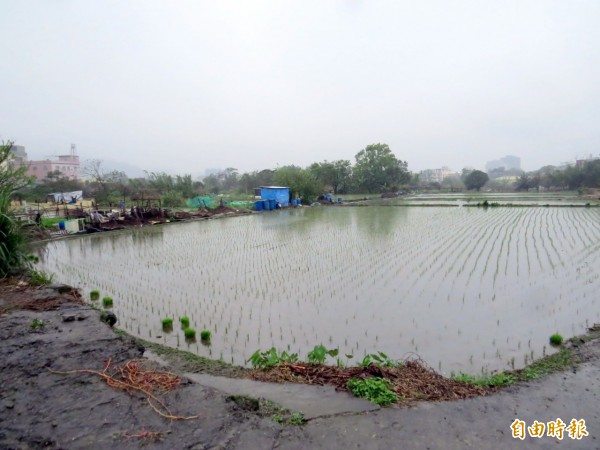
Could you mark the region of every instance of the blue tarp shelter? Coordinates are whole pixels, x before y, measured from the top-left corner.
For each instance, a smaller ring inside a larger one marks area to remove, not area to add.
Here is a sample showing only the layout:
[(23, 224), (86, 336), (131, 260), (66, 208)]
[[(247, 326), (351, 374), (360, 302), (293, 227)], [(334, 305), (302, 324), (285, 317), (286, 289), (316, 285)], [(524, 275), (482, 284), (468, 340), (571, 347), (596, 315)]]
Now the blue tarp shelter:
[(261, 198), (263, 200), (269, 200), (273, 199), (284, 207), (288, 207), (290, 198), (290, 187), (270, 186), (260, 186)]
[(74, 191), (70, 192), (63, 192), (53, 193), (47, 194), (47, 200), (52, 202), (59, 203), (63, 202), (68, 203), (75, 203), (75, 201), (82, 200), (83, 196), (83, 191)]

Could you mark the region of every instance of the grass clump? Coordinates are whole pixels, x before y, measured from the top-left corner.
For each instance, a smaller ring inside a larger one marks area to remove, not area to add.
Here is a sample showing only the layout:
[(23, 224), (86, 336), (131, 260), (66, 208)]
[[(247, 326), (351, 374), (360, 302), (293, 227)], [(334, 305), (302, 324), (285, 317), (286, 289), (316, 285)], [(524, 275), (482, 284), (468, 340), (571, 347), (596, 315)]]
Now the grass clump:
[(562, 345), (563, 341), (563, 339), (562, 335), (556, 333), (552, 335), (551, 335), (549, 339), (551, 345), (555, 346), (559, 346)]
[(54, 274), (48, 274), (42, 271), (37, 270), (33, 269), (29, 269), (28, 273), (30, 281), (30, 284), (37, 286), (41, 286), (48, 285), (52, 283), (54, 278)]
[(200, 333), (201, 340), (207, 342), (211, 340), (211, 332), (208, 330), (202, 330)]
[(161, 321), (163, 329), (168, 329), (172, 328), (173, 324), (173, 318), (165, 318)]
[(529, 380), (539, 378), (540, 376), (564, 370), (570, 367), (577, 362), (577, 358), (570, 349), (565, 349), (563, 348), (557, 353), (545, 357), (532, 363), (532, 364), (524, 369), (515, 372), (515, 375), (521, 380)]
[(189, 317), (185, 316), (184, 316), (180, 318), (180, 322), (183, 328), (189, 328), (190, 322), (190, 321)]
[(347, 388), (356, 396), (360, 398), (364, 398), (380, 406), (387, 406), (398, 401), (398, 397), (390, 388), (391, 384), (388, 380), (381, 378), (368, 378), (364, 379), (352, 378), (347, 383)]
[(100, 292), (97, 290), (93, 290), (91, 291), (90, 292), (90, 298), (92, 301), (96, 301), (99, 300), (100, 296)]
[(113, 300), (111, 297), (107, 296), (104, 296), (102, 300), (103, 306), (107, 308), (113, 306)]
[(563, 348), (558, 353), (547, 356), (534, 362), (525, 368), (509, 372), (502, 372), (492, 375), (485, 375), (475, 376), (463, 373), (456, 374), (451, 372), (451, 377), (455, 380), (475, 385), (491, 387), (502, 387), (507, 386), (519, 381), (528, 381), (540, 378), (541, 376), (567, 369), (577, 362), (577, 358), (571, 350)]
[(271, 417), (274, 421), (282, 425), (288, 425), (299, 426), (305, 423), (306, 421), (304, 414), (301, 412), (296, 412), (289, 414), (287, 411), (283, 414), (275, 414)]
[(184, 335), (186, 339), (195, 339), (196, 335), (196, 330), (188, 327), (184, 329)]

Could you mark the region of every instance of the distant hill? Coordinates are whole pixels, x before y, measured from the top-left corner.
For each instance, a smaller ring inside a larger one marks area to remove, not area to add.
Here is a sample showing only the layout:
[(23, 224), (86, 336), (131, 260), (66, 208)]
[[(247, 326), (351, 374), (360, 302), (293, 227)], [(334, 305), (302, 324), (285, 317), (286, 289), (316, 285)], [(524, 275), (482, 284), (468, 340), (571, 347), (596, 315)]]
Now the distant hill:
[(106, 158), (102, 158), (103, 166), (106, 171), (121, 171), (126, 173), (129, 178), (134, 178), (145, 177), (144, 170), (138, 167), (121, 161)]

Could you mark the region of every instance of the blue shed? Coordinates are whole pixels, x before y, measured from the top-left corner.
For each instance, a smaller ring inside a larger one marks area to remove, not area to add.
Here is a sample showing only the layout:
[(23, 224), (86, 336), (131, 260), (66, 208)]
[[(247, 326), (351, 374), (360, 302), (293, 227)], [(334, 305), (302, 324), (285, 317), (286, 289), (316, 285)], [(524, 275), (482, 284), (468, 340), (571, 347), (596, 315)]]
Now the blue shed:
[(274, 200), (279, 203), (284, 207), (289, 207), (290, 191), (290, 187), (270, 186), (261, 186), (260, 188), (262, 200)]

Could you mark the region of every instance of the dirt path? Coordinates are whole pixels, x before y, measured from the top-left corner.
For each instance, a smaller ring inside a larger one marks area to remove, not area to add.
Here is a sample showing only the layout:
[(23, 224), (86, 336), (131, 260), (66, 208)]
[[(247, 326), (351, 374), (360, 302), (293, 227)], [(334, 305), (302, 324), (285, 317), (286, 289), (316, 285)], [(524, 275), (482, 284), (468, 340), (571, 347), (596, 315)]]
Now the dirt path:
[[(231, 401), (224, 392), (187, 381), (179, 388), (161, 396), (174, 415), (199, 417), (191, 420), (168, 420), (158, 415), (148, 404), (144, 395), (132, 394), (108, 386), (99, 376), (88, 374), (61, 375), (52, 372), (85, 369), (102, 371), (109, 357), (116, 366), (141, 356), (141, 350), (133, 340), (117, 335), (99, 319), (99, 312), (86, 306), (65, 303), (56, 310), (42, 312), (18, 310), (0, 316), (0, 357), (2, 364), (0, 375), (0, 448), (5, 449), (92, 449), (129, 449), (133, 448), (164, 449), (345, 449), (516, 449), (531, 448), (600, 449), (600, 340), (595, 340), (582, 345), (580, 351), (587, 361), (580, 364), (570, 372), (559, 373), (488, 396), (453, 402), (421, 403), (411, 408), (390, 408), (368, 413), (312, 419), (303, 426), (282, 426), (273, 421), (269, 409), (262, 406), (252, 407)], [(510, 424), (518, 417), (529, 425), (535, 420), (546, 422), (560, 418), (568, 425), (572, 418), (585, 419), (589, 435), (580, 440), (526, 437), (524, 441), (511, 437)], [(132, 437), (149, 432), (159, 432), (158, 439)], [(43, 326), (32, 328), (33, 321), (41, 321)]]

